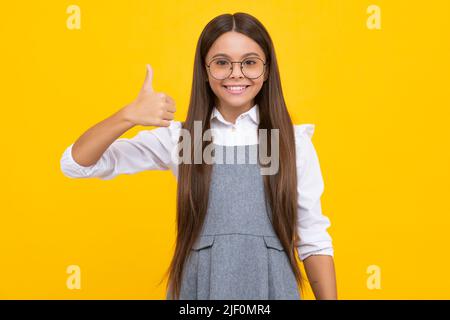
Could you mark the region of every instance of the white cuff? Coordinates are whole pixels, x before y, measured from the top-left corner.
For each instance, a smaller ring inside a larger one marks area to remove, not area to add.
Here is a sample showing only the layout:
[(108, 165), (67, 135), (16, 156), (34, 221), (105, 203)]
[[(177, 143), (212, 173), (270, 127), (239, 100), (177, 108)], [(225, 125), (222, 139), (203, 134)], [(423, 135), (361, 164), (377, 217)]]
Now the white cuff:
[(306, 259), (308, 257), (312, 255), (327, 255), (334, 256), (334, 249), (332, 246), (330, 241), (325, 241), (320, 243), (314, 244), (306, 244), (299, 246), (298, 247), (298, 252), (299, 256), (302, 261)]
[(83, 166), (77, 163), (74, 159), (72, 155), (72, 151), (73, 143), (68, 147), (67, 147), (62, 156), (60, 162), (61, 170), (67, 177), (74, 178), (79, 178), (87, 176), (90, 171), (97, 165), (95, 164), (88, 166)]

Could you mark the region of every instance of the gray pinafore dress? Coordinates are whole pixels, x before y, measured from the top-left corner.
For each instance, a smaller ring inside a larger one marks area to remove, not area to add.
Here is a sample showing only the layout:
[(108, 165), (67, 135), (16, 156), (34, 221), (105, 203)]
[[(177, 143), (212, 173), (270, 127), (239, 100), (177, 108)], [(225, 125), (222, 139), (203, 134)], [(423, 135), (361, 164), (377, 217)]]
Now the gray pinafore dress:
[[(270, 207), (264, 196), (263, 176), (260, 172), (260, 167), (256, 162), (258, 145), (225, 146), (214, 144), (216, 159), (212, 169), (208, 208), (202, 230), (187, 259), (183, 271), (180, 296), (181, 300), (250, 300), (301, 299), (297, 284), (287, 256), (272, 226), (270, 214)], [(170, 300), (168, 290), (165, 298)], [(255, 158), (250, 163), (250, 155)]]

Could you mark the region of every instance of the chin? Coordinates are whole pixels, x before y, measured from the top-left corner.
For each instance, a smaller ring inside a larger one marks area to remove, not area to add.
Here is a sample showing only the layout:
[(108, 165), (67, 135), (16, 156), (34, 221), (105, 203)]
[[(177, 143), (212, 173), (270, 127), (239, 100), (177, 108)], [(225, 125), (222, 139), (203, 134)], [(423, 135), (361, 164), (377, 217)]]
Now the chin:
[(244, 105), (248, 104), (251, 100), (252, 99), (246, 99), (239, 98), (235, 99), (223, 99), (224, 102), (231, 107), (235, 107), (238, 108), (243, 106)]

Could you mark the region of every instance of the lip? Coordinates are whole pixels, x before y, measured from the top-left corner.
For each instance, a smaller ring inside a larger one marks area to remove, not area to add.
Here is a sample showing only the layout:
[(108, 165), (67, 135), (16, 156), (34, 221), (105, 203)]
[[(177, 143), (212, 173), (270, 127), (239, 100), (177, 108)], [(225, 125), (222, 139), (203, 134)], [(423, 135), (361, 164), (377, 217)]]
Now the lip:
[(224, 84), (223, 86), (222, 86), (227, 93), (234, 95), (240, 95), (246, 92), (246, 91), (250, 85), (229, 85), (232, 86), (246, 86), (246, 88), (244, 90), (240, 91), (232, 91), (228, 89), (227, 88)]

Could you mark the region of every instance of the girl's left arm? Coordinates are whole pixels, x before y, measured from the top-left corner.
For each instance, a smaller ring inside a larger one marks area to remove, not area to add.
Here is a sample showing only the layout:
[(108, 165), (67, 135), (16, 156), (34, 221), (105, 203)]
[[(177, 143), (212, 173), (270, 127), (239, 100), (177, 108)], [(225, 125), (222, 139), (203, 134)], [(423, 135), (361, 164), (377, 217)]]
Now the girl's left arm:
[(326, 231), (331, 224), (329, 218), (322, 213), (321, 198), (324, 191), (324, 182), (321, 171), (319, 159), (316, 151), (311, 139), (315, 128), (314, 124), (304, 124), (295, 126), (296, 133), (298, 188), (298, 233), (300, 240), (298, 244), (298, 251), (300, 259), (303, 261), (308, 278), (316, 299), (337, 299), (336, 279), (333, 256), (334, 252), (331, 235)]
[(311, 255), (303, 261), (307, 275), (308, 279), (316, 299), (319, 300), (337, 300), (337, 291), (334, 261), (333, 257), (329, 255)]

